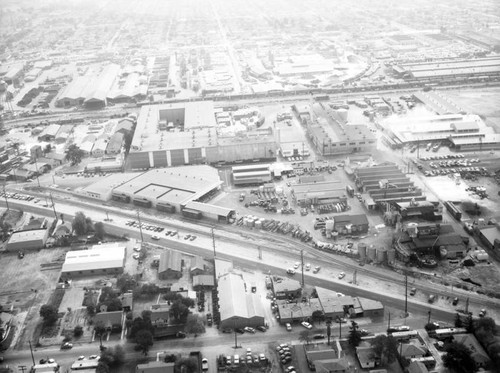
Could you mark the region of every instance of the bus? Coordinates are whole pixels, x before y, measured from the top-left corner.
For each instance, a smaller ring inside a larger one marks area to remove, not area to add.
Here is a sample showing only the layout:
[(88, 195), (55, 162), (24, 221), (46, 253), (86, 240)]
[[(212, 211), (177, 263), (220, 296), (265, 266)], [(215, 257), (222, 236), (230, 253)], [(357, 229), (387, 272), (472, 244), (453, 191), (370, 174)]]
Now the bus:
[(410, 363), (413, 362), (420, 362), (424, 364), (428, 369), (433, 369), (436, 365), (436, 361), (434, 357), (432, 356), (425, 356), (427, 357), (412, 358), (410, 359)]
[(465, 328), (445, 328), (443, 329), (438, 329), (431, 331), (428, 332), (429, 336), (440, 340), (449, 338), (450, 337), (456, 334), (463, 334), (468, 332)]
[(415, 331), (408, 331), (394, 332), (391, 334), (393, 338), (394, 338), (399, 341), (406, 341), (412, 338), (417, 338), (418, 336), (418, 332), (414, 330)]

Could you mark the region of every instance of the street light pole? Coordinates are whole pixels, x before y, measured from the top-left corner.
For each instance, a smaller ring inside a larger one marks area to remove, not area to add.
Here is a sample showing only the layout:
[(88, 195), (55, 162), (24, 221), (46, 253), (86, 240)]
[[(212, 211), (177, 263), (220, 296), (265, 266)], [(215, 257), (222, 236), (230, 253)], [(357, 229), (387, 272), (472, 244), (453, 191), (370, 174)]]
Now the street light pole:
[(405, 319), (408, 315), (408, 290), (407, 292), (408, 284), (408, 277), (406, 273), (405, 278)]
[(141, 212), (137, 211), (136, 210), (137, 214), (139, 225), (141, 240), (141, 244), (144, 240), (143, 237), (142, 224), (140, 218), (140, 213)]
[(31, 342), (32, 341), (29, 341), (29, 345), (32, 359), (33, 365), (35, 365), (35, 361), (32, 347)]
[(215, 239), (214, 228), (212, 225), (211, 229), (211, 233), (213, 249), (214, 259), (216, 258), (216, 250)]
[(328, 345), (330, 345), (331, 328), (331, 321), (329, 318), (326, 323), (327, 327), (327, 333), (328, 341)]
[(304, 265), (303, 250), (301, 250), (301, 272), (302, 284), (300, 285), (304, 286), (305, 282), (304, 281)]

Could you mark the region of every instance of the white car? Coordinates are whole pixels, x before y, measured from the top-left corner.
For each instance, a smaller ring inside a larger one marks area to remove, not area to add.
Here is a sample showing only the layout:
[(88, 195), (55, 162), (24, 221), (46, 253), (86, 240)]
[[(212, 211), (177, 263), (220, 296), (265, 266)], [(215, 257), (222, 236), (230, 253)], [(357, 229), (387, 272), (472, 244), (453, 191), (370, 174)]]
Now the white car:
[(287, 274), (293, 275), (297, 272), (293, 269), (291, 268), (287, 270)]
[(343, 279), (345, 277), (345, 273), (343, 272), (341, 272), (338, 276), (339, 279)]
[(202, 361), (202, 371), (207, 371), (208, 369), (208, 360), (205, 358), (203, 358)]
[(294, 269), (295, 269), (299, 268), (300, 264), (301, 263), (297, 262), (294, 264)]
[(132, 255), (133, 259), (134, 259), (138, 260), (140, 257), (141, 256), (137, 253), (136, 253)]
[(305, 270), (308, 271), (312, 268), (311, 267), (310, 263), (307, 263), (305, 266)]
[(313, 270), (313, 273), (318, 273), (320, 271), (321, 267), (320, 266), (316, 266)]
[(160, 236), (156, 235), (152, 235), (151, 238), (154, 240), (160, 240)]
[(304, 321), (300, 323), (302, 324), (301, 325), (306, 328), (308, 329), (312, 329), (312, 325), (309, 323)]

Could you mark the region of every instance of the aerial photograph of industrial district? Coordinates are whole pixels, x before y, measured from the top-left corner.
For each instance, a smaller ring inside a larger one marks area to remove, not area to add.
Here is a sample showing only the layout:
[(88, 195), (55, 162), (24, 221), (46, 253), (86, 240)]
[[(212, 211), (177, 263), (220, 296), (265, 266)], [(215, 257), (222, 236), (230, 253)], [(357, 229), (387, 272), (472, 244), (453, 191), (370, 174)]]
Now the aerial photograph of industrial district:
[(438, 0), (0, 0), (0, 373), (447, 373), (500, 372), (500, 2), (496, 0)]

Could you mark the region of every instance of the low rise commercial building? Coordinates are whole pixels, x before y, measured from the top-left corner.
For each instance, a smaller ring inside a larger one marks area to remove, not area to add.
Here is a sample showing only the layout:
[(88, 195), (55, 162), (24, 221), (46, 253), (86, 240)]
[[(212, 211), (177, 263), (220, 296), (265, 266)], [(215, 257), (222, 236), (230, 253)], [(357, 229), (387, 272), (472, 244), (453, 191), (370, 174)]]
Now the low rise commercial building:
[(41, 249), (45, 247), (46, 242), (48, 238), (49, 231), (46, 227), (42, 229), (37, 229), (22, 231), (13, 232), (6, 245), (6, 251), (34, 250)]
[(69, 279), (77, 277), (97, 275), (116, 275), (123, 272), (125, 261), (125, 247), (118, 244), (103, 244), (94, 246), (92, 249), (86, 250), (70, 251), (66, 253), (65, 261), (62, 268), (61, 275), (62, 279)]

